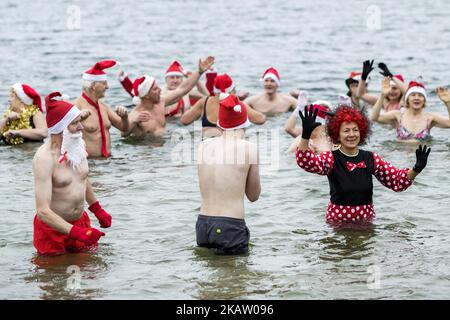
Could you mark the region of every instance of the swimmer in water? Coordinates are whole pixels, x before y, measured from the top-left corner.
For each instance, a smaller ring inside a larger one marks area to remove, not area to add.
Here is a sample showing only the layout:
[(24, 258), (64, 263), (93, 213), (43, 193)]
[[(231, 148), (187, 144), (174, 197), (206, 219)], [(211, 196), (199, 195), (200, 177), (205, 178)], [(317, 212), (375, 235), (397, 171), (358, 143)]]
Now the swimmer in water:
[[(315, 128), (311, 135), (309, 142), (309, 147), (316, 153), (318, 153), (333, 150), (333, 145), (326, 133), (324, 124), (329, 112), (331, 112), (331, 103), (323, 100), (318, 100), (309, 105), (318, 109), (318, 114), (316, 120), (322, 124)], [(287, 121), (285, 127), (285, 131), (293, 137), (295, 138), (288, 150), (288, 152), (295, 152), (300, 143), (301, 139), (302, 127), (299, 128), (295, 126), (301, 110), (307, 105), (307, 93), (303, 91), (299, 93), (298, 105)]]
[(130, 136), (142, 138), (149, 136), (161, 137), (165, 132), (166, 119), (165, 114), (165, 106), (170, 105), (178, 101), (194, 87), (202, 74), (214, 65), (214, 57), (210, 56), (203, 60), (199, 60), (198, 71), (194, 72), (174, 90), (168, 91), (163, 95), (160, 88), (153, 77), (145, 75), (136, 79), (133, 85), (133, 102), (137, 105), (130, 113), (130, 126), (128, 130), (122, 132), (122, 137)]
[(373, 192), (372, 174), (376, 177), (382, 185), (396, 192), (404, 191), (410, 186), (417, 175), (426, 167), (428, 156), (431, 150), (421, 146), (416, 150), (416, 163), (413, 168), (398, 169), (383, 159), (376, 153), (359, 149), (359, 146), (365, 143), (370, 131), (369, 122), (365, 115), (355, 108), (347, 106), (340, 106), (334, 111), (334, 115), (329, 117), (326, 124), (327, 131), (333, 143), (341, 145), (338, 150), (324, 152), (317, 155), (308, 147), (309, 140), (314, 129), (321, 124), (316, 121), (318, 110), (314, 110), (305, 108), (305, 114), (301, 114), (303, 130), (301, 142), (296, 154), (297, 164), (305, 171), (321, 175), (326, 175), (329, 181), (331, 198), (326, 211), (326, 221), (335, 226), (358, 225), (371, 224), (375, 214), (372, 198)]
[(82, 95), (72, 102), (81, 110), (89, 110), (92, 115), (83, 122), (83, 138), (86, 143), (86, 147), (89, 157), (101, 157), (108, 158), (111, 154), (111, 143), (110, 128), (113, 126), (121, 131), (127, 131), (130, 126), (127, 109), (123, 106), (117, 106), (114, 111), (109, 105), (102, 101), (106, 94), (106, 90), (109, 88), (106, 74), (103, 70), (117, 65), (117, 62), (113, 60), (105, 60), (97, 63), (91, 68), (82, 74), (83, 83), (83, 88)]
[(111, 226), (112, 218), (102, 207), (95, 197), (87, 177), (89, 171), (85, 143), (82, 137), (82, 126), (81, 122), (91, 115), (89, 110), (80, 111), (76, 106), (61, 100), (62, 95), (58, 91), (48, 95), (45, 100), (46, 106), (46, 120), (50, 137), (37, 151), (33, 160), (33, 173), (35, 181), (35, 192), (37, 211), (34, 220), (34, 245), (39, 255), (52, 255), (92, 250), (97, 248), (99, 238), (106, 234), (90, 226), (90, 219), (84, 208), (84, 201), (88, 203), (90, 211), (94, 213), (102, 228), (107, 228)]
[(41, 104), (41, 97), (33, 88), (26, 84), (16, 83), (11, 87), (9, 103), (10, 105), (0, 121), (0, 137), (7, 145), (18, 145), (27, 142), (42, 142), (47, 136), (47, 128)]
[[(200, 99), (196, 104), (181, 117), (180, 122), (184, 125), (188, 125), (201, 118), (202, 124), (202, 132), (203, 138), (215, 137), (221, 135), (222, 131), (217, 126), (217, 122), (220, 103), (220, 94), (235, 94), (235, 92), (232, 79), (226, 73), (215, 77), (214, 82), (215, 94), (211, 96)], [(250, 122), (254, 124), (263, 124), (266, 120), (266, 116), (263, 114), (246, 105), (247, 114)]]
[(447, 88), (438, 87), (437, 92), (438, 96), (446, 106), (449, 115), (446, 117), (436, 113), (426, 112), (424, 110), (426, 106), (427, 96), (426, 90), (423, 84), (412, 80), (409, 84), (408, 89), (405, 95), (405, 107), (400, 110), (395, 110), (383, 113), (380, 113), (383, 102), (389, 93), (391, 78), (387, 77), (382, 80), (381, 93), (372, 111), (370, 120), (385, 124), (390, 124), (396, 128), (397, 136), (398, 140), (404, 142), (411, 142), (415, 143), (419, 142), (430, 141), (432, 138), (430, 131), (432, 127), (446, 128), (450, 128), (450, 94)]
[(257, 145), (244, 139), (245, 129), (250, 125), (245, 104), (232, 94), (221, 92), (220, 97), (220, 102), (217, 125), (224, 133), (220, 136), (204, 140), (199, 146), (198, 155), (198, 173), (201, 196), (201, 206), (196, 225), (196, 239), (199, 246), (214, 249), (217, 254), (247, 254), (250, 234), (245, 221), (244, 195), (252, 202), (257, 201), (261, 191), (258, 149)]
[(297, 102), (294, 98), (289, 95), (278, 92), (278, 89), (280, 85), (280, 78), (279, 74), (275, 68), (271, 67), (264, 72), (261, 80), (263, 81), (264, 93), (259, 95), (252, 96), (243, 101), (250, 107), (269, 116), (280, 114), (295, 109)]
[[(393, 75), (389, 70), (385, 63), (379, 63), (378, 67), (382, 70), (381, 74), (386, 77), (390, 77), (390, 88), (389, 92), (385, 96), (383, 102), (383, 109), (385, 112), (395, 110), (400, 110), (404, 105), (403, 95), (407, 90), (407, 86), (404, 82), (404, 78), (401, 74)], [(358, 85), (357, 96), (362, 100), (372, 106), (377, 102), (378, 98), (377, 96), (371, 95), (367, 92), (366, 84), (368, 77), (370, 73), (373, 69), (373, 61), (366, 60), (363, 64), (363, 71), (361, 76), (361, 80)]]

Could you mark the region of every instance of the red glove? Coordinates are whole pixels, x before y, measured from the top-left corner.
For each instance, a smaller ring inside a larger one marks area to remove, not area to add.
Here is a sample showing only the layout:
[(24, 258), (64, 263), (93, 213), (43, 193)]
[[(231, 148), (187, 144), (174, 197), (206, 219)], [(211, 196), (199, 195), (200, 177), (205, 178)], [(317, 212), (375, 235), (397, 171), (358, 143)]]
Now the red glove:
[(71, 229), (69, 234), (70, 238), (86, 243), (88, 245), (92, 245), (98, 242), (99, 238), (105, 235), (106, 234), (94, 228), (81, 228), (77, 226), (74, 225)]
[(107, 228), (111, 226), (112, 221), (112, 217), (103, 209), (99, 203), (99, 201), (96, 201), (96, 202), (90, 205), (88, 209), (95, 215), (99, 222), (101, 227), (103, 228)]

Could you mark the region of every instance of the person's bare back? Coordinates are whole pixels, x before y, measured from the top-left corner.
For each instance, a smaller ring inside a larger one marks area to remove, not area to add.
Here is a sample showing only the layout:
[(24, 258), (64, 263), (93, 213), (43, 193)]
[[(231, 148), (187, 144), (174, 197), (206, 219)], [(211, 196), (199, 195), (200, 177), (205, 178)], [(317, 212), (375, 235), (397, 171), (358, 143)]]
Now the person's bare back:
[(245, 194), (251, 202), (258, 199), (261, 187), (260, 188), (258, 157), (258, 150), (256, 145), (242, 139), (238, 136), (243, 134), (243, 132), (237, 132), (225, 132), (222, 136), (208, 139), (202, 142), (199, 148), (198, 171), (200, 188), (202, 199), (201, 214), (209, 216), (221, 216), (242, 219), (244, 219), (245, 214), (243, 198)]

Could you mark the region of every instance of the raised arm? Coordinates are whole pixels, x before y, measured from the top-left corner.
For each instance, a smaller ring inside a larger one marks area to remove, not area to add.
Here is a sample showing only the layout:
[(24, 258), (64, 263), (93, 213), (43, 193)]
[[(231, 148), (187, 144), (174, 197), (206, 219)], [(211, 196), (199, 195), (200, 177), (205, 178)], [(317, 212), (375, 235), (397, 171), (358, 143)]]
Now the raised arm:
[(403, 169), (399, 169), (393, 166), (388, 162), (383, 159), (377, 154), (373, 152), (374, 164), (374, 174), (378, 181), (379, 180), (381, 184), (390, 189), (396, 192), (400, 192), (405, 190), (411, 186), (416, 176), (426, 167), (428, 156), (431, 150), (432, 149), (427, 150), (426, 146), (422, 147), (421, 144), (416, 151), (416, 163), (412, 169), (408, 168)]
[(380, 95), (373, 108), (372, 107), (371, 120), (381, 123), (390, 124), (396, 123), (397, 119), (398, 110), (391, 111), (380, 114), (383, 103), (389, 93), (390, 89), (390, 77), (385, 77), (382, 81)]
[(174, 90), (167, 91), (164, 95), (165, 106), (167, 106), (175, 103), (185, 95), (199, 82), (200, 76), (214, 64), (214, 57), (210, 56), (203, 60), (199, 60), (199, 67), (198, 71), (192, 72), (185, 81), (184, 81)]
[(450, 93), (448, 89), (443, 87), (439, 87), (436, 91), (439, 98), (446, 106), (447, 107), (448, 117), (443, 116), (435, 113), (431, 113), (433, 117), (432, 124), (431, 122), (431, 127), (435, 126), (441, 128), (450, 128)]
[(297, 128), (296, 125), (297, 119), (299, 116), (299, 111), (300, 109), (298, 105), (295, 110), (292, 113), (286, 122), (285, 127), (285, 131), (290, 135), (295, 138), (299, 136), (301, 133), (301, 128)]
[(368, 94), (366, 86), (366, 82), (368, 77), (370, 73), (374, 68), (373, 67), (374, 60), (365, 60), (363, 64), (363, 68), (362, 72), (361, 79), (359, 82), (357, 90), (357, 97), (364, 101), (365, 102), (371, 105), (375, 104), (377, 100), (377, 97), (373, 95)]
[(203, 107), (206, 101), (206, 97), (204, 97), (199, 100), (189, 109), (182, 115), (180, 119), (180, 123), (184, 125), (188, 125), (199, 119), (202, 115), (203, 109)]

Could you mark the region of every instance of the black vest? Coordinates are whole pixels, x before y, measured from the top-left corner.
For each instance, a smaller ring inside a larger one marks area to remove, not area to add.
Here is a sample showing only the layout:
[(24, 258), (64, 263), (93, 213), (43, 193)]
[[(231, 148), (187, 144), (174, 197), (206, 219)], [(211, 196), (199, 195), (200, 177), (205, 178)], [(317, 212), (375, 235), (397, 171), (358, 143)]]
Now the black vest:
[[(334, 158), (334, 163), (332, 171), (328, 176), (330, 188), (330, 199), (333, 204), (357, 206), (358, 205), (366, 205), (372, 203), (373, 186), (372, 179), (372, 175), (374, 171), (374, 164), (373, 155), (371, 152), (360, 150), (357, 156), (353, 157), (346, 156), (339, 150), (332, 151)], [(356, 168), (352, 171), (347, 170), (347, 161), (356, 164), (362, 161), (366, 164), (366, 168)]]

